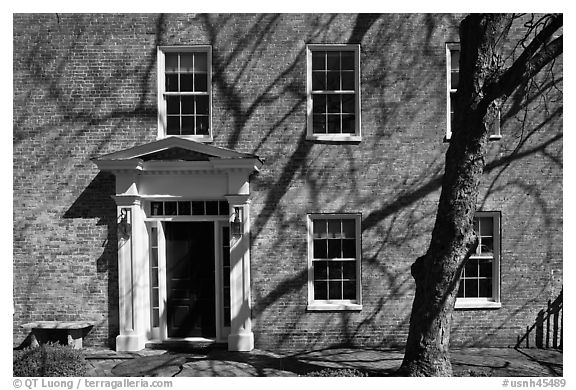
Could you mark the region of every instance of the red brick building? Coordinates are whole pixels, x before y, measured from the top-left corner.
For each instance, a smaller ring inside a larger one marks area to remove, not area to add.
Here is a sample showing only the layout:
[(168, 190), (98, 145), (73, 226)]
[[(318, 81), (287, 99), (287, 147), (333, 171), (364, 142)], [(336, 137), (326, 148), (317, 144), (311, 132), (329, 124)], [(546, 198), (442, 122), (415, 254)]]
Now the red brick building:
[[(369, 346), (403, 346), (415, 287), (409, 271), (411, 263), (426, 250), (434, 220), (450, 129), (450, 95), (458, 86), (458, 25), (462, 15), (403, 14), (203, 15), (185, 14), (19, 14), (14, 16), (14, 167), (14, 246), (13, 250), (14, 344), (19, 346), (28, 335), (19, 325), (37, 320), (86, 320), (95, 323), (84, 343), (135, 351), (156, 340), (208, 339), (228, 343), (230, 350), (271, 349), (306, 349), (342, 343)], [(494, 130), (478, 205), (477, 228), (482, 243), (466, 269), (454, 317), (453, 345), (512, 346), (550, 300), (562, 291), (562, 59), (535, 85), (528, 85), (508, 101)], [(513, 33), (521, 37), (521, 22)]]

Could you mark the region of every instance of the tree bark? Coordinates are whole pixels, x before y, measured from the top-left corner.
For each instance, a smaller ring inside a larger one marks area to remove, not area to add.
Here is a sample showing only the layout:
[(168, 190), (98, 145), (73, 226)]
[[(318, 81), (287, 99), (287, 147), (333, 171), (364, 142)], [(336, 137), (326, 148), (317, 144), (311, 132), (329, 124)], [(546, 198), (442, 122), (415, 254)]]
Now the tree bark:
[(460, 280), (460, 275), (466, 261), (476, 248), (477, 238), (472, 227), (479, 186), (483, 171), (490, 126), (498, 114), (498, 101), (484, 103), (482, 88), (494, 73), (496, 64), (494, 60), (496, 41), (507, 32), (506, 18), (502, 15), (487, 16), (473, 15), (463, 21), (460, 28), (461, 45), (460, 64), (460, 80), (455, 103), (455, 115), (452, 136), (446, 156), (445, 170), (435, 224), (429, 247), (425, 255), (417, 259), (411, 268), (416, 287), (405, 354), (399, 374), (409, 376), (452, 376), (449, 349), (452, 315)]

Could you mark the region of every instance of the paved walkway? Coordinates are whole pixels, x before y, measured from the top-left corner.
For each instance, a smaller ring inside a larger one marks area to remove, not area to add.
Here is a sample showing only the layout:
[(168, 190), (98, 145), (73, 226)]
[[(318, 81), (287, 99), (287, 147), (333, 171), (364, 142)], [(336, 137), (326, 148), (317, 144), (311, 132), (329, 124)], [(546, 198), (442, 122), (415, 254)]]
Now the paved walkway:
[[(281, 354), (258, 350), (247, 352), (229, 352), (218, 347), (184, 351), (153, 350), (148, 349), (135, 353), (119, 353), (108, 350), (86, 349), (86, 354), (90, 367), (88, 375), (102, 377), (227, 377), (284, 376), (298, 376), (328, 368), (354, 368), (365, 372), (372, 376), (392, 376), (402, 362), (403, 353), (399, 350), (334, 348), (299, 353)], [(536, 376), (541, 377), (562, 376), (563, 364), (562, 352), (550, 350), (499, 348), (469, 348), (453, 350), (451, 356), (455, 376), (491, 376), (495, 377)]]

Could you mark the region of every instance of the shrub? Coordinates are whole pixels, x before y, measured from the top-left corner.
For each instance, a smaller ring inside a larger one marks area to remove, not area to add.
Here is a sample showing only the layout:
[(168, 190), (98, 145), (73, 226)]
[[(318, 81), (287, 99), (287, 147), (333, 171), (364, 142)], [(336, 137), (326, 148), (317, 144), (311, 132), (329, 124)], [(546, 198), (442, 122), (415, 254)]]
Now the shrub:
[(489, 371), (470, 369), (469, 369), (459, 373), (455, 373), (455, 376), (466, 377), (491, 377), (492, 375), (491, 369), (490, 371)]
[(318, 371), (311, 372), (306, 374), (306, 376), (311, 377), (367, 377), (368, 374), (356, 369), (338, 369), (329, 368)]
[(28, 348), (18, 351), (14, 351), (13, 358), (13, 376), (18, 377), (80, 377), (85, 376), (88, 367), (83, 354), (80, 350), (74, 349), (70, 346), (49, 343), (33, 348)]

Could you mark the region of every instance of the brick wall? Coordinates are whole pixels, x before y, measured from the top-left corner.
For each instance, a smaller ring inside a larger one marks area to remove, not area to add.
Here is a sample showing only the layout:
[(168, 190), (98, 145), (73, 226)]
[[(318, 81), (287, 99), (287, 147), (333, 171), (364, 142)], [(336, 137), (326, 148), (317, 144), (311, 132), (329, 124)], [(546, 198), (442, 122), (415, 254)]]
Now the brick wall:
[[(340, 343), (379, 346), (402, 345), (406, 337), (414, 286), (409, 270), (412, 262), (426, 250), (438, 200), (445, 153), (445, 42), (457, 40), (458, 15), (261, 15), (14, 15), (14, 256), (15, 344), (19, 344), (26, 335), (17, 329), (19, 323), (42, 319), (91, 319), (97, 323), (85, 343), (112, 343), (118, 331), (116, 233), (113, 176), (98, 173), (90, 158), (156, 139), (156, 45), (212, 44), (213, 57), (213, 144), (259, 155), (266, 160), (261, 172), (252, 178), (252, 312), (257, 349), (308, 348)], [(520, 123), (526, 111), (511, 99), (512, 116), (503, 113), (502, 140), (492, 143), (480, 203), (481, 209), (502, 211), (501, 309), (457, 311), (454, 316), (454, 345), (511, 345), (549, 299), (557, 296), (562, 286), (562, 124), (561, 102), (549, 101), (546, 113), (539, 98), (528, 105), (525, 133)], [(307, 292), (306, 214), (324, 212), (362, 212), (362, 312), (306, 313)], [(306, 142), (306, 43), (360, 43), (361, 47), (362, 141), (357, 144)], [(507, 159), (522, 137), (527, 139), (515, 158)]]

